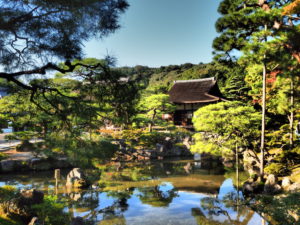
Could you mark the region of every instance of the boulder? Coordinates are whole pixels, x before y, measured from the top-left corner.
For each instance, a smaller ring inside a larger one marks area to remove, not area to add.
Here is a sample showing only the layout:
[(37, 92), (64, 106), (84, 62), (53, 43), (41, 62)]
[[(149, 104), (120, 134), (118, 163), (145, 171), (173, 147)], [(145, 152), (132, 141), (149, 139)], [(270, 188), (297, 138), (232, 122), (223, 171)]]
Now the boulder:
[(183, 167), (186, 173), (189, 174), (190, 174), (190, 173), (192, 169), (191, 163), (190, 162), (188, 163)]
[(266, 180), (265, 184), (268, 185), (273, 185), (277, 184), (278, 180), (278, 178), (273, 174), (269, 174), (266, 179)]
[(172, 141), (171, 137), (166, 137), (164, 141), (163, 142), (163, 146), (165, 150), (167, 150), (172, 149), (173, 145), (173, 141)]
[(79, 168), (73, 168), (75, 169), (71, 170), (67, 176), (67, 179), (66, 186), (71, 187), (80, 188), (84, 188), (89, 186), (87, 185), (89, 185), (85, 175), (84, 175), (83, 171)]
[(251, 179), (247, 181), (243, 184), (243, 188), (242, 189), (244, 194), (247, 196), (255, 194), (262, 192), (264, 187), (260, 182), (252, 180), (253, 179)]
[(1, 203), (1, 207), (4, 212), (9, 216), (15, 216), (20, 217), (24, 219), (28, 219), (32, 217), (34, 215), (31, 215), (32, 211), (31, 210), (31, 206), (34, 204), (39, 204), (43, 202), (44, 198), (44, 194), (41, 192), (34, 189), (30, 189), (32, 190), (23, 190), (21, 191), (19, 196), (8, 201)]
[(282, 190), (281, 186), (277, 183), (278, 181), (277, 177), (273, 174), (269, 174), (267, 178), (264, 186), (264, 192), (270, 194), (276, 194), (281, 192)]
[(21, 190), (20, 195), (21, 193), (20, 201), (22, 204), (27, 205), (39, 204), (43, 203), (44, 197), (44, 196), (43, 192), (39, 191), (35, 190), (37, 189), (32, 189), (30, 190)]
[(242, 187), (243, 192), (245, 195), (249, 195), (254, 193), (254, 188), (251, 184), (250, 182), (245, 182), (243, 185), (243, 189)]
[(243, 156), (244, 168), (250, 175), (251, 176), (255, 174), (259, 174), (260, 169), (259, 168), (259, 160), (255, 154), (255, 153), (250, 150), (246, 150), (243, 152)]
[(289, 186), (288, 191), (293, 192), (298, 192), (300, 189), (300, 183), (293, 183), (293, 184)]
[(40, 225), (45, 224), (41, 222), (37, 217), (33, 217), (29, 223), (28, 225)]
[(156, 151), (159, 156), (163, 156), (164, 155), (166, 150), (164, 146), (164, 145), (157, 143), (156, 146)]
[(300, 220), (299, 213), (298, 215), (297, 210), (293, 210), (289, 209), (288, 211), (287, 209), (288, 214), (292, 217), (294, 218), (295, 222), (298, 222)]
[(16, 159), (6, 159), (8, 160), (3, 160), (0, 162), (1, 170), (2, 173), (5, 172), (24, 171), (30, 170), (28, 160)]
[(187, 136), (183, 139), (183, 143), (182, 141), (183, 145), (185, 145), (187, 149), (190, 149), (192, 144), (192, 141), (190, 136)]
[(1, 163), (1, 171), (4, 172), (10, 172), (14, 171), (15, 165), (15, 160), (2, 160)]
[(284, 177), (282, 181), (281, 185), (284, 190), (288, 190), (289, 188), (292, 184), (292, 183), (289, 177)]
[(21, 142), (22, 143), (16, 146), (16, 150), (19, 152), (28, 152), (33, 151), (35, 147), (33, 143), (31, 143), (27, 140), (25, 140)]
[(40, 171), (47, 170), (51, 170), (49, 169), (53, 168), (53, 165), (51, 161), (52, 160), (50, 160), (43, 158), (32, 158), (31, 160), (30, 158), (29, 165), (30, 169)]

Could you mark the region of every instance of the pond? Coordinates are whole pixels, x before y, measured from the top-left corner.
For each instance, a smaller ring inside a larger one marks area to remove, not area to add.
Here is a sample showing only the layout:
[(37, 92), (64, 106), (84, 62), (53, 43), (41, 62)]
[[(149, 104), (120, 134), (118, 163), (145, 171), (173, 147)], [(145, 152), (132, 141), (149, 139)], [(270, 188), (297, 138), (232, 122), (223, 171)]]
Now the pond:
[[(268, 224), (261, 216), (242, 203), (243, 198), (242, 193), (237, 191), (234, 185), (235, 172), (227, 172), (215, 161), (172, 160), (168, 161), (160, 161), (135, 164), (119, 164), (108, 166), (99, 165), (99, 170), (86, 172), (95, 180), (95, 185), (90, 189), (82, 191), (65, 189), (65, 179), (60, 181), (57, 189), (53, 177), (53, 172), (43, 172), (1, 176), (0, 185), (14, 185), (20, 188), (35, 188), (65, 200), (65, 210), (73, 217), (81, 216), (92, 224), (131, 224), (142, 225), (152, 224), (163, 225), (185, 225), (194, 224), (203, 225), (228, 224), (245, 225)], [(68, 171), (62, 171), (64, 178)]]

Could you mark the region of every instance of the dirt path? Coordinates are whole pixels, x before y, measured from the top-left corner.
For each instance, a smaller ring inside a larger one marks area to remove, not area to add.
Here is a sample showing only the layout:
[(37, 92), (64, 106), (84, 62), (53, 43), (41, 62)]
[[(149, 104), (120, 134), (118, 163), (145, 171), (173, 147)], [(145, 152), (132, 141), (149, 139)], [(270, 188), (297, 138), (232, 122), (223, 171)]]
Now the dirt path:
[[(16, 146), (22, 142), (17, 140), (11, 141), (9, 141), (5, 140), (4, 136), (10, 134), (8, 133), (2, 133), (4, 134), (0, 134), (0, 152), (2, 152), (8, 155), (8, 160), (27, 160), (31, 158), (34, 158), (34, 156), (32, 152), (18, 152), (15, 150), (15, 146)], [(41, 139), (33, 139), (29, 141), (33, 143), (35, 142), (39, 142), (43, 140)]]

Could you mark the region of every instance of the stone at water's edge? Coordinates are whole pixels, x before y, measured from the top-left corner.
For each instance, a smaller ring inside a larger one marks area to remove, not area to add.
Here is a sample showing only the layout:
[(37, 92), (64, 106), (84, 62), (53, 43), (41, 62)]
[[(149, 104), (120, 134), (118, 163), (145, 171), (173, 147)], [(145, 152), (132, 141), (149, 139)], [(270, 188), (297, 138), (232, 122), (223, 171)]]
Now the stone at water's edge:
[(28, 225), (40, 225), (45, 224), (41, 222), (37, 217), (33, 217)]
[(21, 195), (20, 202), (25, 205), (28, 205), (39, 204), (43, 203), (44, 197), (44, 196), (43, 192), (39, 191), (36, 190), (36, 189), (33, 189), (29, 190), (21, 190)]
[(267, 178), (265, 183), (264, 190), (265, 193), (274, 194), (280, 193), (282, 190), (281, 186), (278, 184), (278, 180), (276, 176), (273, 174), (269, 174)]
[(255, 153), (250, 150), (245, 150), (243, 153), (244, 170), (247, 171), (250, 175), (251, 176), (257, 174), (259, 174), (260, 169), (259, 168), (259, 161), (255, 154)]
[(162, 142), (156, 143), (155, 148), (150, 150), (148, 149), (131, 149), (126, 147), (125, 141), (116, 140), (115, 143), (119, 145), (119, 149), (111, 160), (116, 162), (141, 161), (145, 161), (153, 159), (160, 159), (168, 157), (176, 157), (180, 156), (187, 157), (192, 156), (192, 155), (189, 149), (192, 143), (191, 137), (185, 137), (182, 141), (174, 140), (170, 137), (166, 137)]
[(25, 140), (21, 142), (22, 143), (16, 146), (16, 150), (19, 152), (28, 152), (32, 151), (35, 147), (33, 143), (32, 143), (27, 140)]
[(288, 189), (288, 191), (293, 192), (298, 192), (300, 189), (300, 183), (295, 183), (291, 185)]
[(10, 159), (2, 160), (0, 163), (0, 172), (5, 173), (9, 172), (24, 171), (29, 171), (33, 170), (36, 171), (40, 171), (54, 169), (60, 168), (60, 169), (64, 168), (68, 168), (71, 166), (69, 162), (68, 163), (67, 158), (50, 159), (40, 158), (31, 158), (26, 160), (20, 159)]
[(255, 181), (254, 181), (250, 179), (251, 180), (246, 181), (243, 185), (243, 188), (242, 189), (244, 194), (247, 195), (252, 195), (257, 193), (261, 193), (262, 192), (264, 187), (259, 182)]
[(284, 177), (282, 181), (281, 185), (284, 190), (288, 190), (289, 188), (292, 184), (292, 183), (289, 177)]
[(85, 175), (81, 169), (79, 168), (73, 168), (75, 169), (71, 170), (67, 176), (66, 186), (71, 187), (80, 188), (84, 188), (89, 186), (87, 185), (89, 185)]
[(43, 192), (38, 191), (34, 189), (30, 189), (32, 190), (22, 190), (20, 193), (19, 197), (17, 197), (8, 201), (0, 203), (0, 206), (3, 212), (4, 212), (9, 216), (15, 216), (19, 217), (23, 219), (29, 219), (33, 216), (32, 213), (31, 206), (35, 204), (38, 204), (43, 203), (44, 197), (44, 196)]
[(2, 160), (0, 164), (1, 164), (1, 171), (4, 172), (10, 172), (14, 171), (15, 168), (16, 160)]

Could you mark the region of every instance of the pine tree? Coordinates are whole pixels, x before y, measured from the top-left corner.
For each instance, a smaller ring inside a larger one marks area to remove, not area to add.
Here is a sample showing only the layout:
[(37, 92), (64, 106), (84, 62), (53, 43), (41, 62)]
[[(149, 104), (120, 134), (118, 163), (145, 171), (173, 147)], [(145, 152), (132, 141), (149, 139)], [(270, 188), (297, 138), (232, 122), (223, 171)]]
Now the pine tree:
[[(216, 23), (216, 28), (220, 35), (214, 41), (213, 46), (215, 49), (216, 59), (220, 61), (236, 61), (240, 54), (237, 54), (237, 50), (241, 52), (243, 57), (247, 59), (242, 61), (252, 68), (260, 67), (259, 71), (263, 74), (261, 96), (262, 112), (261, 151), (261, 165), (260, 167), (261, 175), (263, 175), (264, 163), (263, 157), (265, 148), (264, 144), (265, 140), (265, 132), (266, 94), (266, 86), (267, 74), (273, 70), (274, 66), (274, 52), (283, 51), (291, 55), (300, 62), (300, 46), (296, 40), (300, 37), (300, 33), (294, 23), (298, 18), (296, 14), (298, 10), (298, 2), (295, 7), (295, 2), (291, 1), (259, 0), (223, 0), (220, 4), (218, 10), (221, 16)], [(283, 65), (279, 62), (281, 69), (286, 69)], [(291, 11), (286, 9), (294, 4)]]

